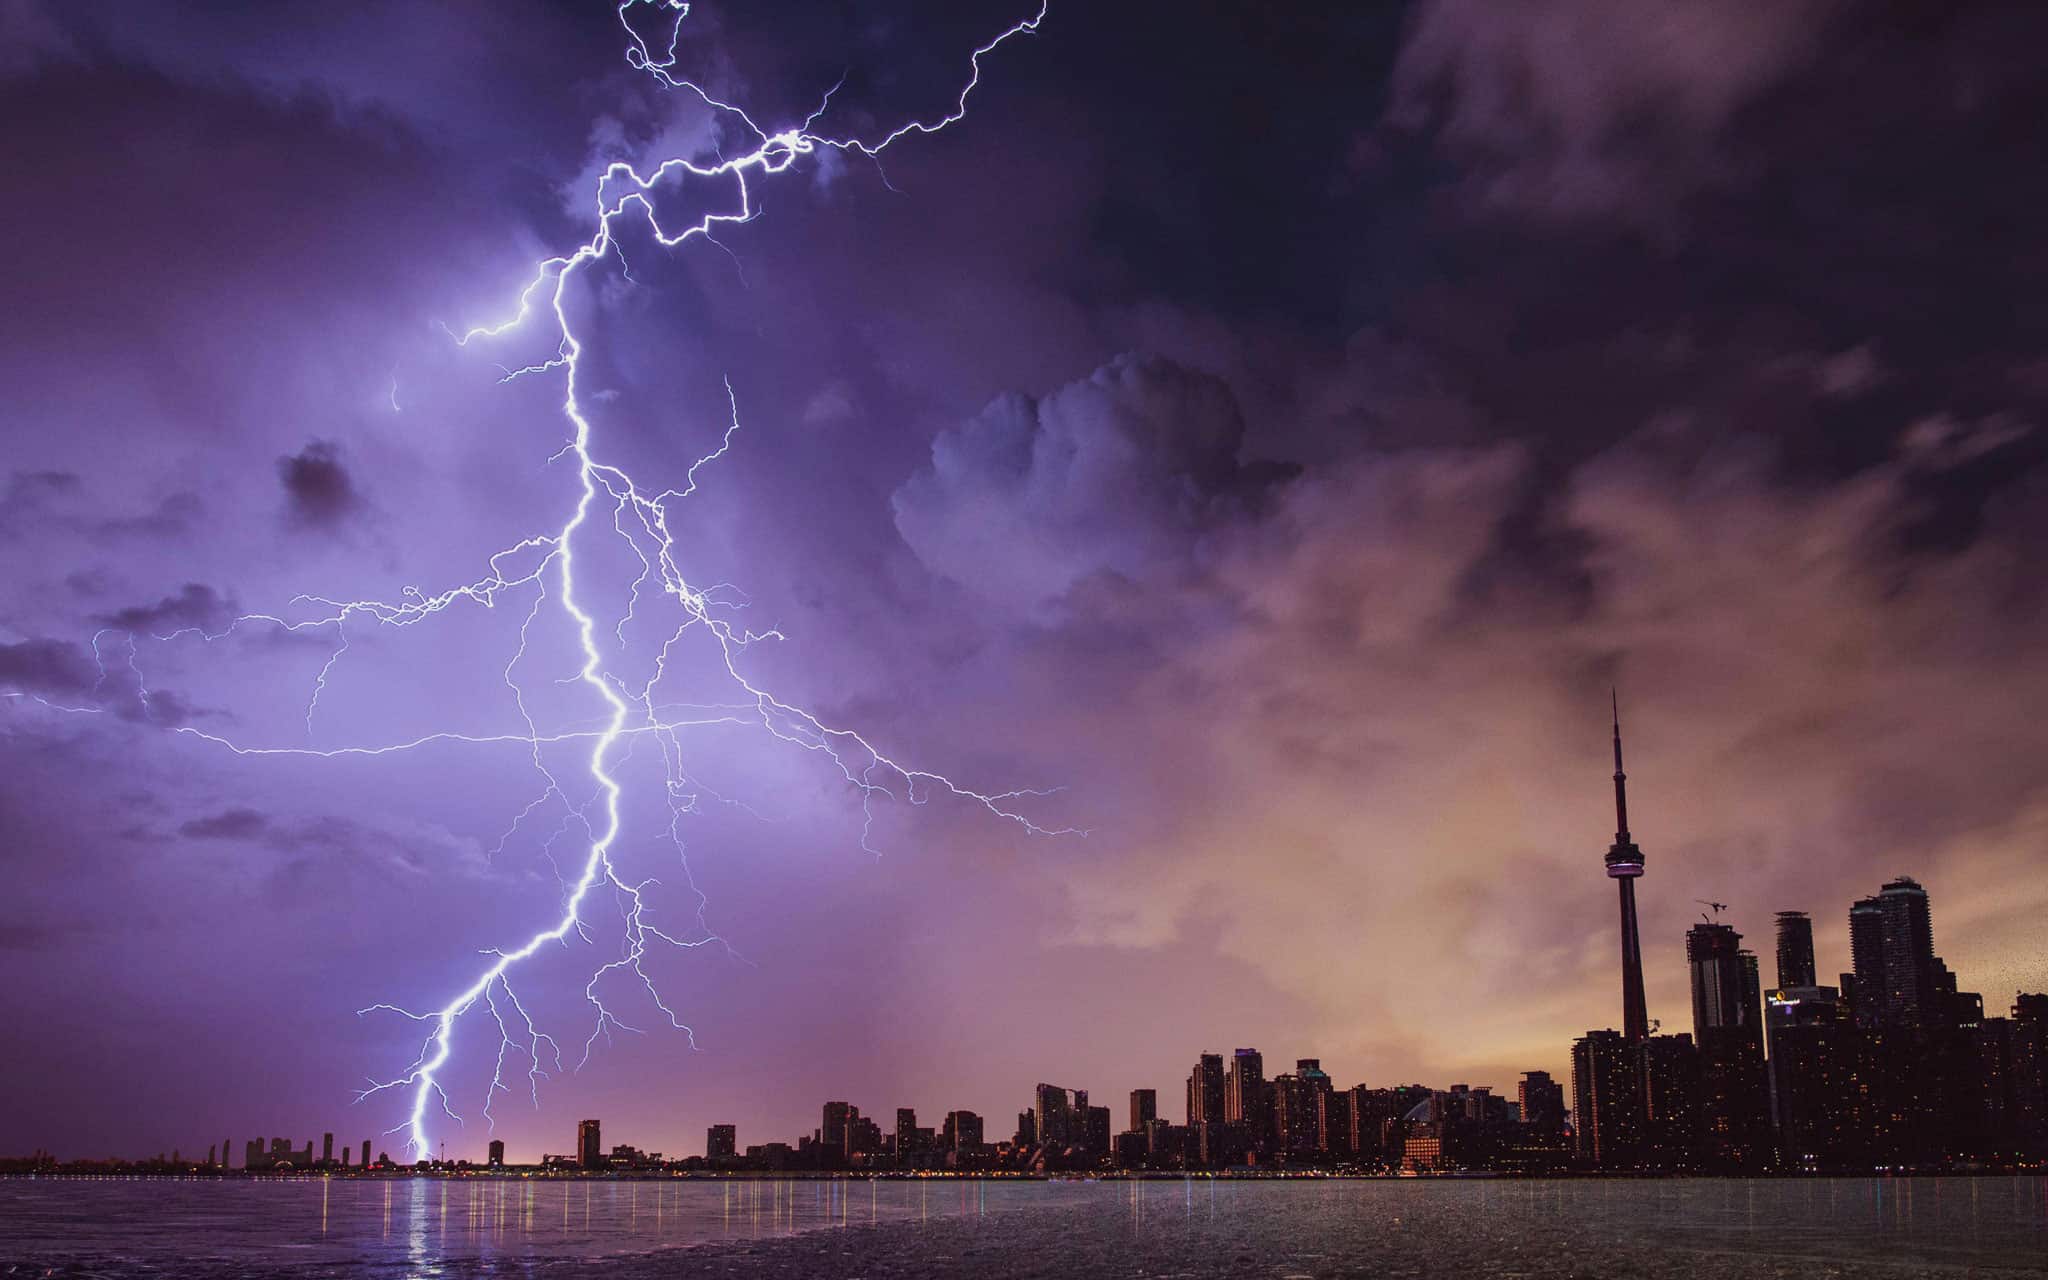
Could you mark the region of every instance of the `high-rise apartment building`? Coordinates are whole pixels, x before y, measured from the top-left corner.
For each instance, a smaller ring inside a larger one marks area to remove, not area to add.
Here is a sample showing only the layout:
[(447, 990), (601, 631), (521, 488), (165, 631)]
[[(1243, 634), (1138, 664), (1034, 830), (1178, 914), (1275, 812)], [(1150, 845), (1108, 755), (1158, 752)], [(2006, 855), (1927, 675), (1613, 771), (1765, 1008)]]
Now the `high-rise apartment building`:
[(1812, 987), (1817, 984), (1817, 971), (1811, 918), (1804, 911), (1779, 911), (1776, 916), (1776, 985), (1781, 989)]
[(1574, 1043), (1572, 1084), (1575, 1137), (1579, 1155), (1601, 1169), (1635, 1168), (1642, 1156), (1644, 1114), (1641, 1042), (1611, 1030), (1589, 1031)]
[(1268, 1089), (1273, 1108), (1272, 1128), (1276, 1153), (1283, 1153), (1290, 1161), (1297, 1161), (1317, 1150), (1319, 1114), (1315, 1092), (1311, 1084), (1295, 1073), (1282, 1073), (1269, 1082)]
[(1700, 1166), (1703, 1124), (1701, 1109), (1703, 1058), (1691, 1036), (1680, 1033), (1649, 1036), (1637, 1046), (1639, 1054), (1641, 1113), (1640, 1146), (1634, 1163), (1661, 1172), (1694, 1172)]
[(1858, 1015), (1867, 1025), (1885, 1027), (1929, 1027), (1941, 1024), (1946, 1011), (1940, 998), (1945, 968), (1934, 953), (1928, 895), (1919, 883), (1907, 876), (1886, 883), (1877, 895), (1857, 901), (1850, 912), (1852, 955), (1857, 981)]
[(736, 1125), (728, 1123), (711, 1125), (707, 1128), (706, 1147), (707, 1158), (714, 1160), (727, 1160), (737, 1157)]
[(586, 1119), (579, 1123), (577, 1131), (577, 1162), (584, 1169), (596, 1169), (602, 1167), (604, 1163), (601, 1140), (601, 1127), (598, 1119)]
[(1225, 1079), (1224, 1120), (1241, 1126), (1254, 1146), (1261, 1144), (1270, 1131), (1272, 1115), (1271, 1096), (1264, 1076), (1262, 1055), (1254, 1048), (1237, 1048)]
[(827, 1101), (823, 1106), (819, 1134), (819, 1143), (829, 1152), (836, 1153), (836, 1158), (843, 1159), (848, 1151), (851, 1120), (858, 1114), (856, 1108), (846, 1101)]
[(1157, 1119), (1157, 1095), (1155, 1089), (1136, 1089), (1130, 1092), (1129, 1105), (1129, 1130), (1135, 1132), (1144, 1132), (1152, 1120)]
[(1050, 1149), (1062, 1149), (1084, 1146), (1086, 1133), (1078, 1132), (1085, 1127), (1085, 1120), (1078, 1120), (1075, 1114), (1075, 1101), (1069, 1089), (1041, 1082), (1035, 1089), (1035, 1128), (1039, 1143)]
[(1224, 1121), (1226, 1089), (1224, 1064), (1221, 1054), (1204, 1052), (1187, 1080), (1186, 1123), (1191, 1127), (1201, 1123), (1220, 1123)]
[(1524, 1073), (1517, 1087), (1517, 1096), (1523, 1123), (1551, 1133), (1561, 1132), (1564, 1128), (1566, 1105), (1564, 1090), (1546, 1071), (1529, 1071)]
[(1356, 1094), (1351, 1090), (1322, 1089), (1317, 1094), (1317, 1150), (1342, 1159), (1348, 1159), (1355, 1153), (1353, 1109)]
[(1755, 955), (1741, 948), (1741, 935), (1730, 926), (1714, 921), (1694, 925), (1685, 937), (1699, 1062), (1698, 1119), (1701, 1159), (1707, 1168), (1731, 1169), (1761, 1166), (1768, 1158), (1768, 1094), (1761, 1001)]

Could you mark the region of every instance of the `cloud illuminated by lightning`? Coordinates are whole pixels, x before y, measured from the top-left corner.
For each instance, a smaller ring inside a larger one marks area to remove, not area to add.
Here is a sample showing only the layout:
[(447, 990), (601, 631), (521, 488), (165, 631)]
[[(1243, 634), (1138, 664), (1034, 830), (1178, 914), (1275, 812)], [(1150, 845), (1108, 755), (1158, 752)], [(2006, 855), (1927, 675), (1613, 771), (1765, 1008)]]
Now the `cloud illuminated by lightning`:
[[(359, 1099), (390, 1091), (411, 1094), (404, 1130), (415, 1158), (430, 1154), (429, 1119), (436, 1106), (454, 1116), (441, 1077), (455, 1052), (458, 1024), (480, 1004), (500, 1036), (484, 1116), (518, 1062), (525, 1062), (528, 1092), (537, 1104), (539, 1080), (565, 1067), (564, 1047), (539, 1027), (512, 987), (513, 971), (545, 947), (587, 933), (586, 907), (603, 895), (616, 899), (624, 926), (620, 952), (593, 972), (583, 991), (593, 1016), (582, 1059), (613, 1029), (633, 1030), (606, 1005), (599, 984), (630, 978), (677, 1031), (690, 1033), (645, 966), (653, 948), (691, 949), (722, 941), (705, 925), (700, 892), (695, 927), (686, 931), (660, 922), (643, 894), (655, 881), (625, 879), (613, 858), (625, 789), (615, 772), (617, 749), (645, 741), (658, 746), (668, 778), (669, 836), (682, 852), (679, 824), (704, 790), (684, 773), (679, 734), (706, 725), (752, 726), (827, 759), (861, 797), (865, 850), (877, 796), (921, 804), (943, 793), (1035, 834), (1062, 834), (1031, 821), (1018, 805), (1043, 791), (979, 792), (892, 758), (854, 730), (828, 724), (749, 679), (739, 665), (747, 646), (779, 635), (739, 627), (723, 586), (699, 586), (685, 573), (669, 525), (671, 508), (696, 492), (701, 471), (727, 453), (740, 429), (739, 398), (726, 383), (731, 416), (716, 449), (691, 463), (678, 486), (652, 490), (603, 458), (578, 394), (583, 347), (565, 302), (573, 278), (618, 253), (617, 220), (643, 220), (655, 239), (669, 249), (755, 217), (754, 184), (824, 150), (875, 157), (906, 136), (937, 132), (963, 119), (986, 55), (1008, 40), (1038, 30), (1045, 7), (974, 50), (966, 82), (944, 115), (904, 123), (877, 138), (835, 137), (813, 132), (831, 104), (831, 92), (799, 126), (771, 131), (677, 72), (677, 50), (690, 6), (682, 0), (624, 0), (616, 13), (629, 38), (628, 62), (670, 88), (688, 93), (744, 129), (751, 148), (709, 165), (674, 156), (645, 172), (623, 161), (609, 165), (594, 184), (595, 232), (581, 247), (538, 264), (510, 317), (456, 336), (464, 347), (542, 325), (555, 354), (505, 373), (505, 379), (559, 377), (572, 438), (558, 455), (577, 464), (578, 498), (562, 525), (489, 555), (484, 575), (436, 593), (409, 592), (396, 602), (296, 596), (288, 613), (244, 615), (215, 632), (192, 628), (159, 639), (196, 633), (210, 640), (256, 625), (332, 637), (333, 648), (314, 681), (304, 712), (309, 735), (330, 675), (348, 651), (351, 629), (413, 626), (456, 606), (525, 602), (517, 648), (502, 674), (525, 731), (477, 734), (443, 731), (399, 741), (330, 747), (250, 745), (187, 723), (174, 730), (244, 756), (382, 756), (440, 743), (523, 745), (546, 786), (516, 818), (506, 836), (543, 807), (559, 805), (565, 814), (547, 844), (579, 827), (588, 841), (580, 867), (565, 883), (560, 916), (516, 945), (494, 949), (469, 984), (434, 1009), (419, 1011), (383, 1003), (362, 1011), (398, 1014), (426, 1028), (419, 1052), (403, 1071), (370, 1083)], [(572, 625), (583, 659), (573, 678), (603, 700), (604, 718), (596, 725), (545, 729), (535, 721), (517, 674), (535, 620), (550, 606)], [(576, 572), (578, 539), (607, 530), (638, 558), (640, 571), (618, 610), (603, 610), (581, 594)], [(653, 659), (653, 676), (636, 686), (607, 667), (603, 635), (623, 649), (627, 627), (650, 599), (678, 611), (679, 620)], [(708, 704), (665, 703), (659, 693), (673, 653), (697, 636), (729, 682), (721, 701)], [(724, 183), (735, 203), (686, 223), (666, 224), (657, 208), (656, 187), (713, 181)], [(147, 711), (147, 694), (132, 637), (104, 631), (92, 645), (103, 666), (116, 656)], [(551, 770), (541, 748), (566, 743), (587, 744), (587, 779), (570, 783)], [(666, 44), (652, 46), (633, 21), (642, 9), (658, 14)], [(394, 377), (389, 405), (399, 408)]]

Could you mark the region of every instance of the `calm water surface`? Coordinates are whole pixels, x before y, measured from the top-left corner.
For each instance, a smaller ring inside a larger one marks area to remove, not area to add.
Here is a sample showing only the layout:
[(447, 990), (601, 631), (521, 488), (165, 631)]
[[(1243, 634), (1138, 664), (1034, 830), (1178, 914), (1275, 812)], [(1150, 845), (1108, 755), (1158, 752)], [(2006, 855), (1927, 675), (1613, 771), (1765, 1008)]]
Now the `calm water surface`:
[[(964, 1230), (988, 1242), (987, 1271), (1016, 1252), (1004, 1231), (1035, 1241), (1054, 1231), (1077, 1271), (1158, 1272), (1192, 1249), (1224, 1271), (1320, 1274), (1402, 1273), (1647, 1274), (1666, 1270), (1645, 1258), (1693, 1258), (1669, 1274), (1699, 1274), (1698, 1259), (1769, 1266), (1762, 1274), (1805, 1274), (1839, 1262), (1902, 1273), (1947, 1268), (2048, 1275), (2048, 1179), (1736, 1181), (1222, 1181), (1202, 1179), (1088, 1183), (943, 1180), (655, 1182), (373, 1180), (133, 1181), (0, 1179), (0, 1272), (249, 1276), (307, 1269), (325, 1274), (466, 1275), (593, 1264), (592, 1274), (687, 1272), (690, 1253), (664, 1266), (661, 1252), (682, 1245), (753, 1241), (893, 1223), (892, 1230), (847, 1236), (867, 1258), (916, 1275), (923, 1238), (944, 1239), (954, 1252)], [(743, 1255), (767, 1267), (778, 1255), (766, 1248)]]
[(817, 1229), (996, 1212), (1009, 1208), (1087, 1201), (1095, 1185), (956, 1180), (640, 1181), (477, 1179), (301, 1179), (232, 1180), (0, 1179), (0, 1276), (9, 1262), (87, 1261), (97, 1266), (211, 1261), (228, 1274), (250, 1264), (401, 1262), (419, 1265), (492, 1256), (599, 1259), (680, 1245), (789, 1235)]

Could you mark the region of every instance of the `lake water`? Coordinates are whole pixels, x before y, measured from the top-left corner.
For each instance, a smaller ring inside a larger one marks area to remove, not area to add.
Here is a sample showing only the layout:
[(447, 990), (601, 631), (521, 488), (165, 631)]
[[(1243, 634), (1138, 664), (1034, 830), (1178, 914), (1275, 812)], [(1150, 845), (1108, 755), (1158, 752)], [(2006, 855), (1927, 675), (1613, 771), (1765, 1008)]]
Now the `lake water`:
[(276, 1274), (411, 1276), (649, 1276), (696, 1273), (787, 1275), (1359, 1275), (1672, 1276), (1994, 1274), (2048, 1275), (2048, 1179), (1601, 1181), (1237, 1181), (1200, 1179), (1092, 1183), (944, 1180), (903, 1181), (155, 1180), (0, 1180), (0, 1275), (254, 1276)]

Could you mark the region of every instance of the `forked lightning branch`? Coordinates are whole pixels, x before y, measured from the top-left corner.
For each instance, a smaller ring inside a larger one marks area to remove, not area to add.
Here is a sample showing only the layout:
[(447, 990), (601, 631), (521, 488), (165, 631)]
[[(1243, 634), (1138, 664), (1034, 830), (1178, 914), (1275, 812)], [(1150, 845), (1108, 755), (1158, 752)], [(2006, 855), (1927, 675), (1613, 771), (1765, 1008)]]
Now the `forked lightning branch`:
[[(458, 336), (465, 347), (543, 326), (554, 355), (507, 373), (508, 379), (558, 378), (571, 437), (561, 454), (577, 466), (578, 499), (559, 525), (488, 556), (482, 576), (434, 594), (412, 593), (397, 601), (298, 596), (288, 614), (246, 614), (225, 628), (264, 626), (333, 636), (334, 648), (312, 684), (308, 716), (345, 654), (352, 628), (417, 626), (450, 609), (530, 598), (503, 681), (525, 731), (490, 734), (439, 732), (400, 741), (327, 747), (254, 745), (187, 724), (175, 729), (244, 756), (364, 756), (403, 752), (436, 743), (524, 743), (546, 786), (513, 825), (549, 804), (564, 806), (590, 836), (555, 919), (514, 931), (515, 940), (484, 953), (483, 965), (463, 988), (429, 1010), (382, 1003), (361, 1012), (412, 1018), (425, 1030), (419, 1051), (403, 1070), (372, 1082), (359, 1096), (410, 1094), (404, 1130), (415, 1158), (430, 1155), (429, 1119), (456, 1113), (442, 1081), (466, 1029), (480, 1023), (495, 1029), (495, 1061), (483, 1114), (522, 1064), (535, 1103), (541, 1079), (568, 1066), (564, 1046), (531, 1016), (512, 983), (522, 962), (574, 934), (588, 941), (588, 912), (607, 898), (618, 905), (624, 938), (617, 956), (593, 970), (584, 991), (592, 1019), (577, 1066), (611, 1028), (632, 1029), (606, 1005), (602, 985), (627, 979), (685, 1036), (689, 1031), (645, 963), (658, 948), (689, 949), (719, 940), (704, 924), (699, 894), (695, 931), (663, 928), (645, 897), (654, 881), (629, 878), (614, 857), (627, 790), (614, 771), (621, 744), (645, 738), (659, 742), (668, 779), (669, 833), (679, 855), (688, 788), (681, 766), (680, 734), (704, 725), (750, 726), (828, 760), (862, 801), (862, 848), (877, 797), (920, 803), (939, 795), (970, 803), (1033, 834), (1061, 834), (1028, 818), (1019, 804), (1042, 791), (979, 792), (891, 757), (853, 729), (832, 725), (778, 697), (742, 671), (747, 647), (777, 634), (738, 627), (711, 588), (690, 577), (670, 523), (671, 511), (697, 489), (701, 473), (732, 447), (742, 418), (729, 382), (728, 422), (717, 447), (661, 488), (645, 484), (608, 459), (578, 396), (584, 342), (571, 318), (570, 291), (579, 276), (616, 254), (620, 219), (642, 219), (655, 240), (670, 250), (756, 216), (755, 187), (823, 150), (877, 155), (909, 135), (937, 132), (964, 119), (986, 55), (1012, 38), (1038, 30), (1045, 7), (973, 50), (965, 83), (943, 116), (906, 122), (877, 137), (837, 137), (815, 132), (830, 106), (831, 92), (801, 124), (771, 132), (678, 72), (678, 49), (690, 8), (679, 0), (625, 0), (617, 14), (629, 37), (628, 61), (670, 89), (690, 94), (743, 131), (747, 150), (709, 165), (674, 156), (645, 171), (625, 162), (610, 164), (596, 183), (594, 235), (574, 251), (539, 263), (508, 319)], [(569, 678), (603, 701), (597, 726), (549, 727), (537, 721), (518, 677), (530, 631), (545, 609), (555, 609), (576, 638), (582, 662)], [(607, 666), (605, 641), (659, 606), (675, 620), (649, 679), (634, 684)], [(578, 548), (599, 537), (620, 539), (642, 568), (621, 599), (600, 600), (578, 579)], [(684, 646), (699, 646), (727, 687), (709, 696), (669, 699), (661, 687)], [(664, 222), (655, 192), (691, 184), (718, 185), (734, 203), (685, 223)], [(566, 743), (587, 746), (588, 781), (570, 784), (550, 770), (541, 748)], [(103, 663), (116, 657), (132, 666), (138, 690), (145, 690), (133, 637), (101, 633), (94, 646)], [(688, 716), (663, 715), (662, 708), (699, 707)]]

